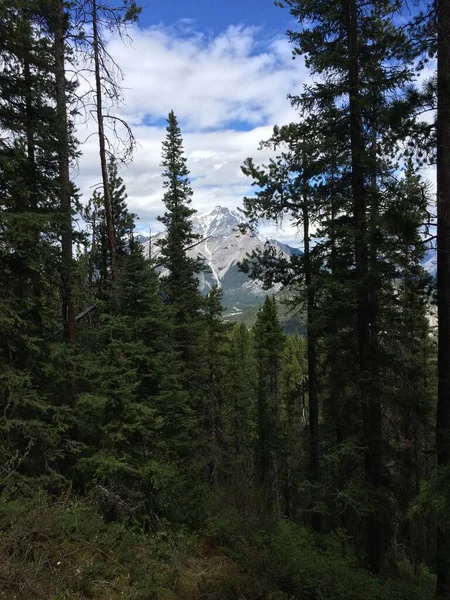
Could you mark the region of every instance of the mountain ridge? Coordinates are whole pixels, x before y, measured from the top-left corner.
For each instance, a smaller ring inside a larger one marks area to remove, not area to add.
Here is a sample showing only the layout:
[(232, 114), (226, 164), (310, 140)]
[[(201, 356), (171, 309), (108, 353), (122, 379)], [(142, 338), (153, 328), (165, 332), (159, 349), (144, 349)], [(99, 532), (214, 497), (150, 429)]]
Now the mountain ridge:
[[(192, 217), (193, 230), (201, 239), (188, 253), (192, 258), (200, 258), (208, 268), (199, 275), (200, 291), (205, 294), (216, 284), (222, 289), (223, 296), (224, 316), (229, 318), (239, 316), (255, 306), (261, 304), (267, 294), (278, 293), (281, 289), (281, 284), (275, 285), (271, 290), (264, 290), (261, 283), (253, 280), (239, 270), (238, 264), (254, 251), (261, 250), (267, 242), (275, 247), (282, 256), (287, 257), (301, 252), (301, 250), (272, 238), (266, 238), (250, 228), (243, 229), (239, 227), (246, 224), (246, 220), (240, 212), (218, 205), (210, 210)], [(150, 237), (139, 236), (138, 240), (143, 246), (145, 255), (157, 259), (159, 254), (157, 241), (163, 238), (166, 233), (162, 232)], [(431, 250), (426, 255), (422, 265), (434, 278), (436, 275), (436, 261), (435, 252)]]
[[(277, 285), (269, 290), (264, 290), (261, 283), (253, 280), (239, 270), (238, 264), (254, 251), (260, 250), (268, 242), (272, 245), (285, 257), (300, 251), (275, 239), (269, 239), (250, 229), (243, 230), (239, 228), (246, 223), (245, 218), (238, 212), (225, 207), (216, 206), (210, 210), (204, 213), (193, 215), (192, 220), (194, 233), (200, 236), (199, 243), (187, 253), (194, 258), (199, 258), (207, 265), (207, 270), (199, 275), (201, 292), (206, 293), (216, 284), (222, 289), (223, 297), (224, 314), (228, 317), (238, 315), (250, 308), (261, 303), (267, 294), (276, 293), (281, 289), (281, 285)], [(149, 238), (140, 238), (145, 254), (155, 259), (159, 255), (158, 247), (156, 242), (164, 237), (164, 231)]]

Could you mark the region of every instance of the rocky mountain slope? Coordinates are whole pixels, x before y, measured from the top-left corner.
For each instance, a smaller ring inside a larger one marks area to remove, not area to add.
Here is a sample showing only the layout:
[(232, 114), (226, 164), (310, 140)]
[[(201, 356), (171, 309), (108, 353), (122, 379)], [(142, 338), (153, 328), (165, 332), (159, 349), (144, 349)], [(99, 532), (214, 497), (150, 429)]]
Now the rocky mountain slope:
[[(267, 293), (278, 293), (280, 288), (276, 287), (268, 292), (264, 290), (259, 282), (252, 281), (247, 275), (239, 271), (238, 263), (244, 259), (255, 250), (262, 248), (267, 239), (257, 233), (249, 231), (241, 232), (238, 226), (246, 221), (241, 214), (225, 207), (217, 206), (210, 211), (193, 217), (194, 232), (199, 235), (201, 242), (190, 251), (191, 257), (200, 257), (208, 268), (205, 272), (200, 275), (200, 282), (201, 292), (206, 293), (215, 284), (219, 285), (223, 292), (223, 304), (225, 311), (225, 316), (238, 318), (240, 314), (244, 318), (249, 309), (259, 305), (264, 299)], [(143, 244), (145, 254), (157, 258), (159, 252), (157, 242), (165, 233), (161, 233), (150, 238), (139, 235), (139, 241)], [(424, 267), (432, 276), (436, 277), (436, 259), (434, 250), (429, 250), (424, 259)], [(299, 250), (271, 238), (270, 243), (286, 256), (299, 251)]]
[[(191, 256), (197, 256), (202, 259), (209, 269), (200, 275), (200, 285), (202, 292), (206, 293), (215, 284), (219, 285), (223, 292), (223, 304), (226, 315), (231, 316), (239, 315), (250, 307), (260, 304), (268, 292), (262, 289), (261, 284), (253, 281), (245, 274), (239, 271), (238, 263), (255, 250), (261, 249), (267, 240), (259, 234), (248, 231), (244, 233), (239, 230), (239, 225), (245, 221), (239, 213), (224, 207), (217, 206), (205, 213), (193, 217), (194, 232), (200, 236), (201, 242), (190, 251)], [(164, 232), (150, 238), (142, 239), (145, 254), (156, 258), (158, 254), (157, 240), (164, 236)], [(288, 255), (299, 250), (272, 239), (271, 243), (284, 255)], [(279, 288), (274, 288), (271, 292), (278, 292)]]

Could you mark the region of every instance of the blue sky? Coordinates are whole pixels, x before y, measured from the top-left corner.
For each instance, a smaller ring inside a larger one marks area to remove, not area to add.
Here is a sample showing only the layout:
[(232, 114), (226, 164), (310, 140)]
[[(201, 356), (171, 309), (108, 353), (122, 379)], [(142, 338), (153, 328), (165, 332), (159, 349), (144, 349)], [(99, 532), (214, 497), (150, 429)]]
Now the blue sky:
[[(259, 142), (270, 137), (274, 124), (283, 125), (299, 118), (286, 98), (289, 93), (299, 93), (310, 78), (302, 58), (292, 61), (292, 51), (285, 34), (286, 29), (298, 27), (287, 10), (276, 7), (271, 0), (151, 0), (144, 6), (139, 25), (130, 29), (130, 43), (115, 37), (109, 41), (108, 50), (123, 70), (123, 103), (111, 109), (131, 125), (137, 142), (133, 161), (122, 168), (121, 173), (127, 188), (130, 209), (139, 216), (139, 229), (157, 231), (161, 228), (156, 216), (163, 213), (161, 167), (161, 144), (165, 136), (165, 120), (170, 110), (174, 110), (181, 124), (194, 193), (193, 206), (201, 214), (219, 205), (234, 209), (242, 206), (243, 197), (251, 193), (250, 182), (243, 175), (240, 168), (246, 158), (252, 156), (256, 162), (267, 162), (270, 158), (268, 151), (258, 151)], [(83, 143), (77, 181), (86, 199), (101, 181), (94, 121), (78, 125), (78, 137)], [(299, 242), (296, 230), (287, 224), (283, 229), (266, 227), (266, 235), (291, 244)]]
[(145, 27), (156, 25), (161, 22), (170, 24), (177, 20), (189, 19), (194, 21), (197, 28), (202, 31), (209, 31), (216, 34), (221, 32), (229, 25), (239, 24), (249, 26), (259, 25), (278, 33), (284, 33), (289, 20), (289, 14), (287, 10), (276, 7), (271, 0), (164, 0), (152, 1), (142, 3), (143, 9), (141, 20), (141, 25)]
[[(287, 27), (292, 24), (288, 10), (276, 7), (271, 0), (154, 0), (144, 6), (139, 25), (130, 29), (131, 42), (125, 44), (119, 37), (109, 40), (108, 49), (123, 71), (123, 103), (111, 109), (131, 125), (138, 144), (133, 161), (120, 171), (127, 188), (130, 209), (140, 217), (139, 229), (156, 231), (160, 225), (155, 218), (162, 213), (161, 144), (165, 136), (165, 119), (170, 110), (174, 109), (182, 128), (188, 165), (191, 172), (194, 194), (193, 205), (201, 214), (220, 204), (234, 210), (242, 205), (242, 198), (250, 192), (250, 182), (242, 175), (240, 167), (248, 155), (263, 163), (271, 157), (267, 151), (258, 152), (259, 141), (270, 137), (274, 124), (282, 125), (298, 118), (286, 97), (288, 93), (300, 92), (309, 75), (301, 59), (294, 61), (285, 34)], [(100, 182), (97, 142), (94, 132), (95, 122), (79, 123), (78, 138), (87, 142), (83, 145), (77, 181), (86, 198)], [(297, 232), (287, 227), (280, 231), (268, 228), (267, 235), (292, 243)]]

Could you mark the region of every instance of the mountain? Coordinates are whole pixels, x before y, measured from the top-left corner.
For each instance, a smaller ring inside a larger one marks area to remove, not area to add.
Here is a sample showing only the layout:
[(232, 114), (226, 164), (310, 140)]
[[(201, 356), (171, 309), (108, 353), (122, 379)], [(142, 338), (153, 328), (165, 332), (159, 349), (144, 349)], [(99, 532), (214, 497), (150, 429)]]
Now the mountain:
[[(280, 289), (279, 285), (268, 291), (264, 290), (259, 282), (253, 281), (245, 274), (239, 271), (238, 263), (255, 250), (261, 249), (267, 241), (283, 255), (288, 256), (301, 251), (274, 239), (268, 240), (258, 233), (249, 230), (242, 232), (238, 225), (245, 224), (245, 220), (241, 214), (225, 207), (217, 206), (208, 212), (194, 216), (192, 220), (194, 232), (200, 236), (201, 242), (189, 252), (192, 257), (198, 257), (203, 260), (208, 269), (200, 275), (200, 288), (203, 293), (207, 293), (215, 283), (223, 290), (223, 304), (226, 317), (247, 320), (251, 320), (254, 311), (250, 309), (262, 303), (267, 293), (278, 293)], [(157, 241), (165, 236), (163, 232), (150, 238), (140, 235), (137, 240), (144, 245), (144, 254), (157, 258), (158, 252)], [(424, 258), (423, 266), (432, 276), (436, 277), (436, 258), (434, 250), (429, 250)]]
[(424, 269), (435, 279), (437, 275), (437, 258), (435, 249), (431, 249), (426, 252), (424, 259), (423, 264)]
[[(244, 224), (245, 220), (240, 214), (225, 207), (216, 206), (212, 210), (200, 215), (195, 215), (192, 220), (194, 232), (200, 236), (200, 243), (188, 252), (193, 257), (198, 257), (209, 267), (205, 272), (200, 274), (200, 290), (205, 294), (215, 284), (219, 285), (224, 293), (222, 302), (225, 310), (225, 316), (231, 317), (239, 315), (251, 307), (260, 304), (268, 293), (275, 293), (279, 291), (278, 285), (269, 291), (264, 290), (259, 282), (252, 281), (247, 275), (239, 271), (238, 263), (244, 259), (255, 250), (262, 249), (267, 240), (263, 236), (249, 230), (243, 232), (239, 229), (239, 225)], [(157, 240), (164, 236), (164, 232), (150, 238), (141, 238), (145, 254), (157, 258), (158, 254)], [(284, 257), (300, 251), (276, 240), (268, 240)]]

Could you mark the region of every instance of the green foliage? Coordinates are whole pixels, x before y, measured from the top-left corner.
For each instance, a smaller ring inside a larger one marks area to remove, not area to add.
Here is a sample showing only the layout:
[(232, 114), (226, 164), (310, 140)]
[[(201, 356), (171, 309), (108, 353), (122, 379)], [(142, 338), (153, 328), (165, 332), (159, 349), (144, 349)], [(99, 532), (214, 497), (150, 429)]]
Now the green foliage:
[[(2, 131), (0, 154), (0, 410), (0, 460), (7, 471), (0, 484), (2, 490), (10, 494), (31, 494), (40, 485), (56, 491), (62, 482), (61, 467), (68, 449), (68, 432), (71, 422), (71, 390), (57, 387), (56, 383), (62, 376), (69, 383), (70, 361), (63, 360), (64, 349), (59, 346), (61, 325), (60, 292), (61, 256), (59, 246), (59, 238), (62, 221), (59, 198), (59, 163), (55, 153), (57, 125), (57, 113), (55, 105), (53, 41), (50, 26), (52, 14), (48, 3), (17, 1), (0, 7), (0, 24), (3, 33), (0, 43), (2, 70), (0, 77), (0, 127)], [(35, 23), (41, 23), (38, 34)]]
[(436, 520), (438, 526), (442, 528), (447, 528), (450, 521), (449, 499), (450, 497), (450, 469), (446, 466), (435, 467), (429, 480), (421, 482), (420, 492), (416, 498), (410, 509), (410, 514), (411, 518), (416, 519), (415, 523), (430, 516)]
[[(98, 191), (94, 191), (93, 196), (82, 210), (83, 219), (89, 224), (91, 232), (90, 246), (88, 254), (89, 258), (88, 275), (90, 283), (96, 282), (100, 290), (105, 288), (108, 278), (109, 264), (106, 216), (104, 198)], [(133, 242), (132, 242), (136, 216), (128, 211), (126, 190), (122, 179), (118, 173), (118, 165), (115, 157), (110, 157), (108, 164), (108, 179), (111, 202), (111, 207), (114, 230), (117, 257), (120, 258), (129, 252)]]
[(177, 578), (177, 574), (187, 555), (194, 552), (196, 547), (195, 539), (181, 532), (161, 532), (153, 536), (147, 535), (119, 524), (105, 522), (90, 503), (67, 497), (54, 502), (43, 495), (37, 500), (0, 503), (1, 557), (0, 575), (2, 582), (2, 592), (20, 600), (60, 600), (64, 598), (78, 599), (107, 597), (111, 599), (144, 600), (153, 600), (160, 597), (173, 598), (172, 589)]
[(309, 530), (293, 524), (288, 521), (279, 521), (270, 533), (255, 535), (249, 544), (247, 540), (239, 547), (235, 554), (245, 569), (260, 576), (263, 580), (291, 597), (312, 600), (374, 600), (409, 599), (424, 600), (433, 598), (433, 579), (424, 569), (416, 578), (409, 574), (403, 578), (393, 578), (382, 581), (359, 569), (346, 535), (342, 532), (326, 535), (318, 535)]
[[(111, 279), (104, 199), (96, 192), (81, 213), (89, 228), (77, 237), (66, 231), (75, 207), (61, 197), (61, 143), (69, 157), (75, 158), (75, 141), (57, 111), (55, 61), (55, 11), (63, 8), (67, 36), (79, 34), (67, 52), (91, 51), (89, 28), (95, 13), (100, 23), (101, 84), (115, 101), (119, 89), (109, 74), (105, 31), (120, 32), (140, 12), (133, 0), (118, 4), (13, 0), (0, 6), (0, 414), (0, 582), (8, 597), (55, 600), (65, 598), (228, 600), (261, 598), (311, 600), (429, 600), (434, 584), (424, 564), (433, 566), (434, 525), (448, 526), (449, 472), (433, 468), (433, 397), (436, 385), (433, 342), (427, 313), (431, 283), (420, 264), (424, 257), (423, 224), (428, 222), (429, 193), (411, 160), (399, 163), (400, 124), (412, 125), (421, 95), (407, 89), (413, 77), (414, 49), (404, 29), (394, 27), (399, 3), (394, 0), (341, 2), (285, 0), (301, 27), (287, 34), (316, 79), (290, 100), (304, 121), (276, 128), (262, 147), (277, 154), (263, 167), (247, 158), (242, 171), (252, 178), (256, 194), (243, 202), (251, 226), (261, 218), (303, 226), (304, 254), (278, 255), (269, 244), (246, 260), (243, 267), (268, 287), (282, 283), (289, 307), (304, 315), (307, 338), (284, 333), (275, 297), (268, 297), (247, 326), (223, 322), (220, 289), (214, 286), (204, 299), (198, 289), (202, 263), (191, 256), (199, 238), (193, 231), (192, 186), (180, 128), (173, 110), (169, 115), (162, 156), (165, 213), (157, 263), (145, 259), (134, 237), (135, 216), (128, 211), (126, 190), (113, 156), (108, 169), (118, 270)], [(66, 335), (70, 290), (80, 310), (77, 341)], [(326, 533), (318, 535), (303, 526), (318, 515)], [(71, 239), (84, 242), (84, 250), (71, 265)], [(380, 541), (377, 565), (370, 561), (370, 539)], [(72, 84), (66, 89), (69, 114), (75, 113)], [(364, 563), (383, 574), (375, 578), (359, 567)]]
[[(78, 462), (77, 471), (84, 484), (88, 482), (101, 492), (105, 513), (109, 519), (134, 520), (148, 524), (167, 510), (165, 494), (177, 471), (173, 461), (175, 450), (169, 451), (168, 446), (173, 439), (168, 430), (174, 427), (174, 413), (164, 409), (165, 396), (172, 394), (172, 404), (181, 393), (172, 379), (173, 357), (171, 349), (166, 347), (166, 339), (170, 331), (170, 325), (164, 314), (162, 301), (158, 292), (158, 278), (152, 267), (143, 257), (140, 248), (132, 247), (130, 253), (122, 257), (119, 264), (115, 298), (119, 314), (108, 310), (107, 304), (100, 307), (101, 314), (94, 332), (86, 331), (85, 368), (89, 374), (77, 402), (77, 411), (81, 433), (86, 449)], [(189, 424), (179, 422), (178, 426), (185, 429)], [(176, 415), (180, 420), (184, 415)]]
[(281, 359), (285, 338), (278, 317), (275, 298), (267, 297), (265, 302), (257, 317), (254, 332), (255, 355), (258, 369), (257, 406), (258, 437), (257, 444), (257, 469), (260, 482), (267, 490), (269, 506), (276, 510), (279, 503), (280, 489), (280, 472), (279, 415)]
[(230, 334), (224, 381), (224, 391), (225, 399), (222, 409), (224, 456), (224, 466), (226, 473), (226, 478), (232, 489), (239, 493), (249, 485), (253, 478), (253, 457), (256, 440), (256, 391), (257, 375), (252, 336), (250, 332), (244, 324), (234, 326)]
[[(187, 326), (188, 320), (197, 318), (200, 307), (200, 298), (198, 288), (198, 281), (195, 276), (201, 269), (200, 262), (189, 257), (187, 253), (188, 248), (198, 240), (198, 236), (193, 233), (190, 218), (195, 212), (190, 206), (192, 199), (192, 190), (188, 179), (189, 171), (186, 165), (181, 132), (175, 115), (172, 110), (168, 117), (167, 136), (163, 143), (162, 162), (165, 193), (163, 199), (166, 209), (165, 214), (158, 219), (166, 226), (167, 236), (158, 242), (161, 249), (161, 264), (169, 271), (163, 280), (163, 287), (167, 302), (171, 306), (174, 313), (175, 334), (179, 336), (179, 344), (188, 344), (189, 336)], [(188, 348), (181, 347), (182, 351), (188, 353)], [(182, 337), (187, 338), (183, 343)]]

